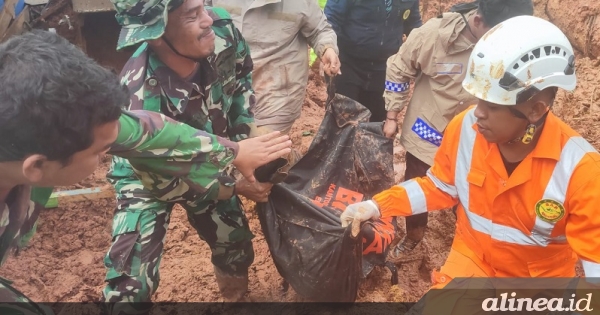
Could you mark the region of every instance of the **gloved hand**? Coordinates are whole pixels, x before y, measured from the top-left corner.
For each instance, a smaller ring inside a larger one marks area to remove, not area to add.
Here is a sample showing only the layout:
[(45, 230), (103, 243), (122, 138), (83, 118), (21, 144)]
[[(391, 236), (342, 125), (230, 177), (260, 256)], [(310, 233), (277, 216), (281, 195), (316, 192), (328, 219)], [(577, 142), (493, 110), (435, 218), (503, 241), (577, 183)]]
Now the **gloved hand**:
[(347, 206), (345, 210), (340, 217), (342, 225), (342, 227), (346, 227), (352, 223), (354, 219), (356, 219), (361, 222), (366, 221), (371, 219), (375, 220), (380, 217), (380, 212), (378, 207), (376, 203), (370, 199), (366, 201), (359, 202)]

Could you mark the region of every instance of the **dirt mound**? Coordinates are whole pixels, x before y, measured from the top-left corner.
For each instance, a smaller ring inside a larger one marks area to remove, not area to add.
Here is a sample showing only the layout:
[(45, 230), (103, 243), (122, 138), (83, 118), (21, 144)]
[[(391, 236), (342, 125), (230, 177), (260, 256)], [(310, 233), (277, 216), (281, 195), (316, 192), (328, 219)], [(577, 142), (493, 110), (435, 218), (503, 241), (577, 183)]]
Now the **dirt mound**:
[(578, 0), (548, 0), (539, 2), (538, 6), (545, 5), (544, 10), (550, 21), (563, 30), (574, 47), (588, 57), (595, 58), (600, 56), (600, 21), (597, 17), (600, 12), (600, 2), (596, 1)]

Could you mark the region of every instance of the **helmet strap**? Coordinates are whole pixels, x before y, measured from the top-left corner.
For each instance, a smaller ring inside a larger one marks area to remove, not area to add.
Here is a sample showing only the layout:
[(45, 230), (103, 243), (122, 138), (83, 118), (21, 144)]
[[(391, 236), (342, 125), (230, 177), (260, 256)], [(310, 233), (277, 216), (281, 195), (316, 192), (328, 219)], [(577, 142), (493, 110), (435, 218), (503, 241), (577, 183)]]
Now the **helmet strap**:
[(466, 27), (470, 33), (477, 42), (478, 38), (473, 32), (472, 29), (471, 29), (468, 21), (463, 13), (460, 13), (462, 18), (464, 21), (466, 25)]
[(190, 57), (182, 54), (175, 48), (167, 38), (163, 35), (161, 38), (174, 53), (181, 57), (191, 60), (195, 62), (197, 62), (199, 61), (195, 58)]

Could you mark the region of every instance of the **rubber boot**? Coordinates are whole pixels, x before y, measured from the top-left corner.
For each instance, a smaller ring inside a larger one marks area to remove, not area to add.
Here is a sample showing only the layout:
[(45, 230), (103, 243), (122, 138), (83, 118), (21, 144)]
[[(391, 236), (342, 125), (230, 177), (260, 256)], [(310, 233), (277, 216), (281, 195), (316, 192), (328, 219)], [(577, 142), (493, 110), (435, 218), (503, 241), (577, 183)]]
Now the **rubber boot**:
[(238, 302), (243, 301), (243, 299), (248, 290), (248, 273), (247, 269), (242, 275), (229, 275), (220, 269), (218, 267), (214, 266), (215, 275), (220, 292), (225, 302)]

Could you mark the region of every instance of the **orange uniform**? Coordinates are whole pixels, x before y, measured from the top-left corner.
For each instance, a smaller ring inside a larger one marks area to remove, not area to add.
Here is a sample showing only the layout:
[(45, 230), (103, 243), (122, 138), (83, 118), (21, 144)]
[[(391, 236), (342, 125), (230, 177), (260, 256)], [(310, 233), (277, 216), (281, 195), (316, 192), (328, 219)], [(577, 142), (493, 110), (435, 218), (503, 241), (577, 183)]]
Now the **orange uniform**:
[[(587, 277), (600, 277), (600, 154), (582, 137), (551, 113), (548, 115), (538, 143), (532, 152), (523, 160), (509, 177), (505, 168), (497, 145), (488, 142), (476, 129), (473, 107), (456, 116), (448, 125), (433, 165), (425, 177), (404, 182), (375, 196), (373, 200), (379, 205), (381, 216), (408, 216), (433, 210), (450, 208), (458, 203), (456, 234), (448, 261), (439, 274), (434, 272), (434, 283), (445, 282), (457, 277), (487, 276), (494, 277), (574, 277), (577, 258), (581, 259)], [(465, 261), (471, 262), (472, 268), (464, 265)]]

